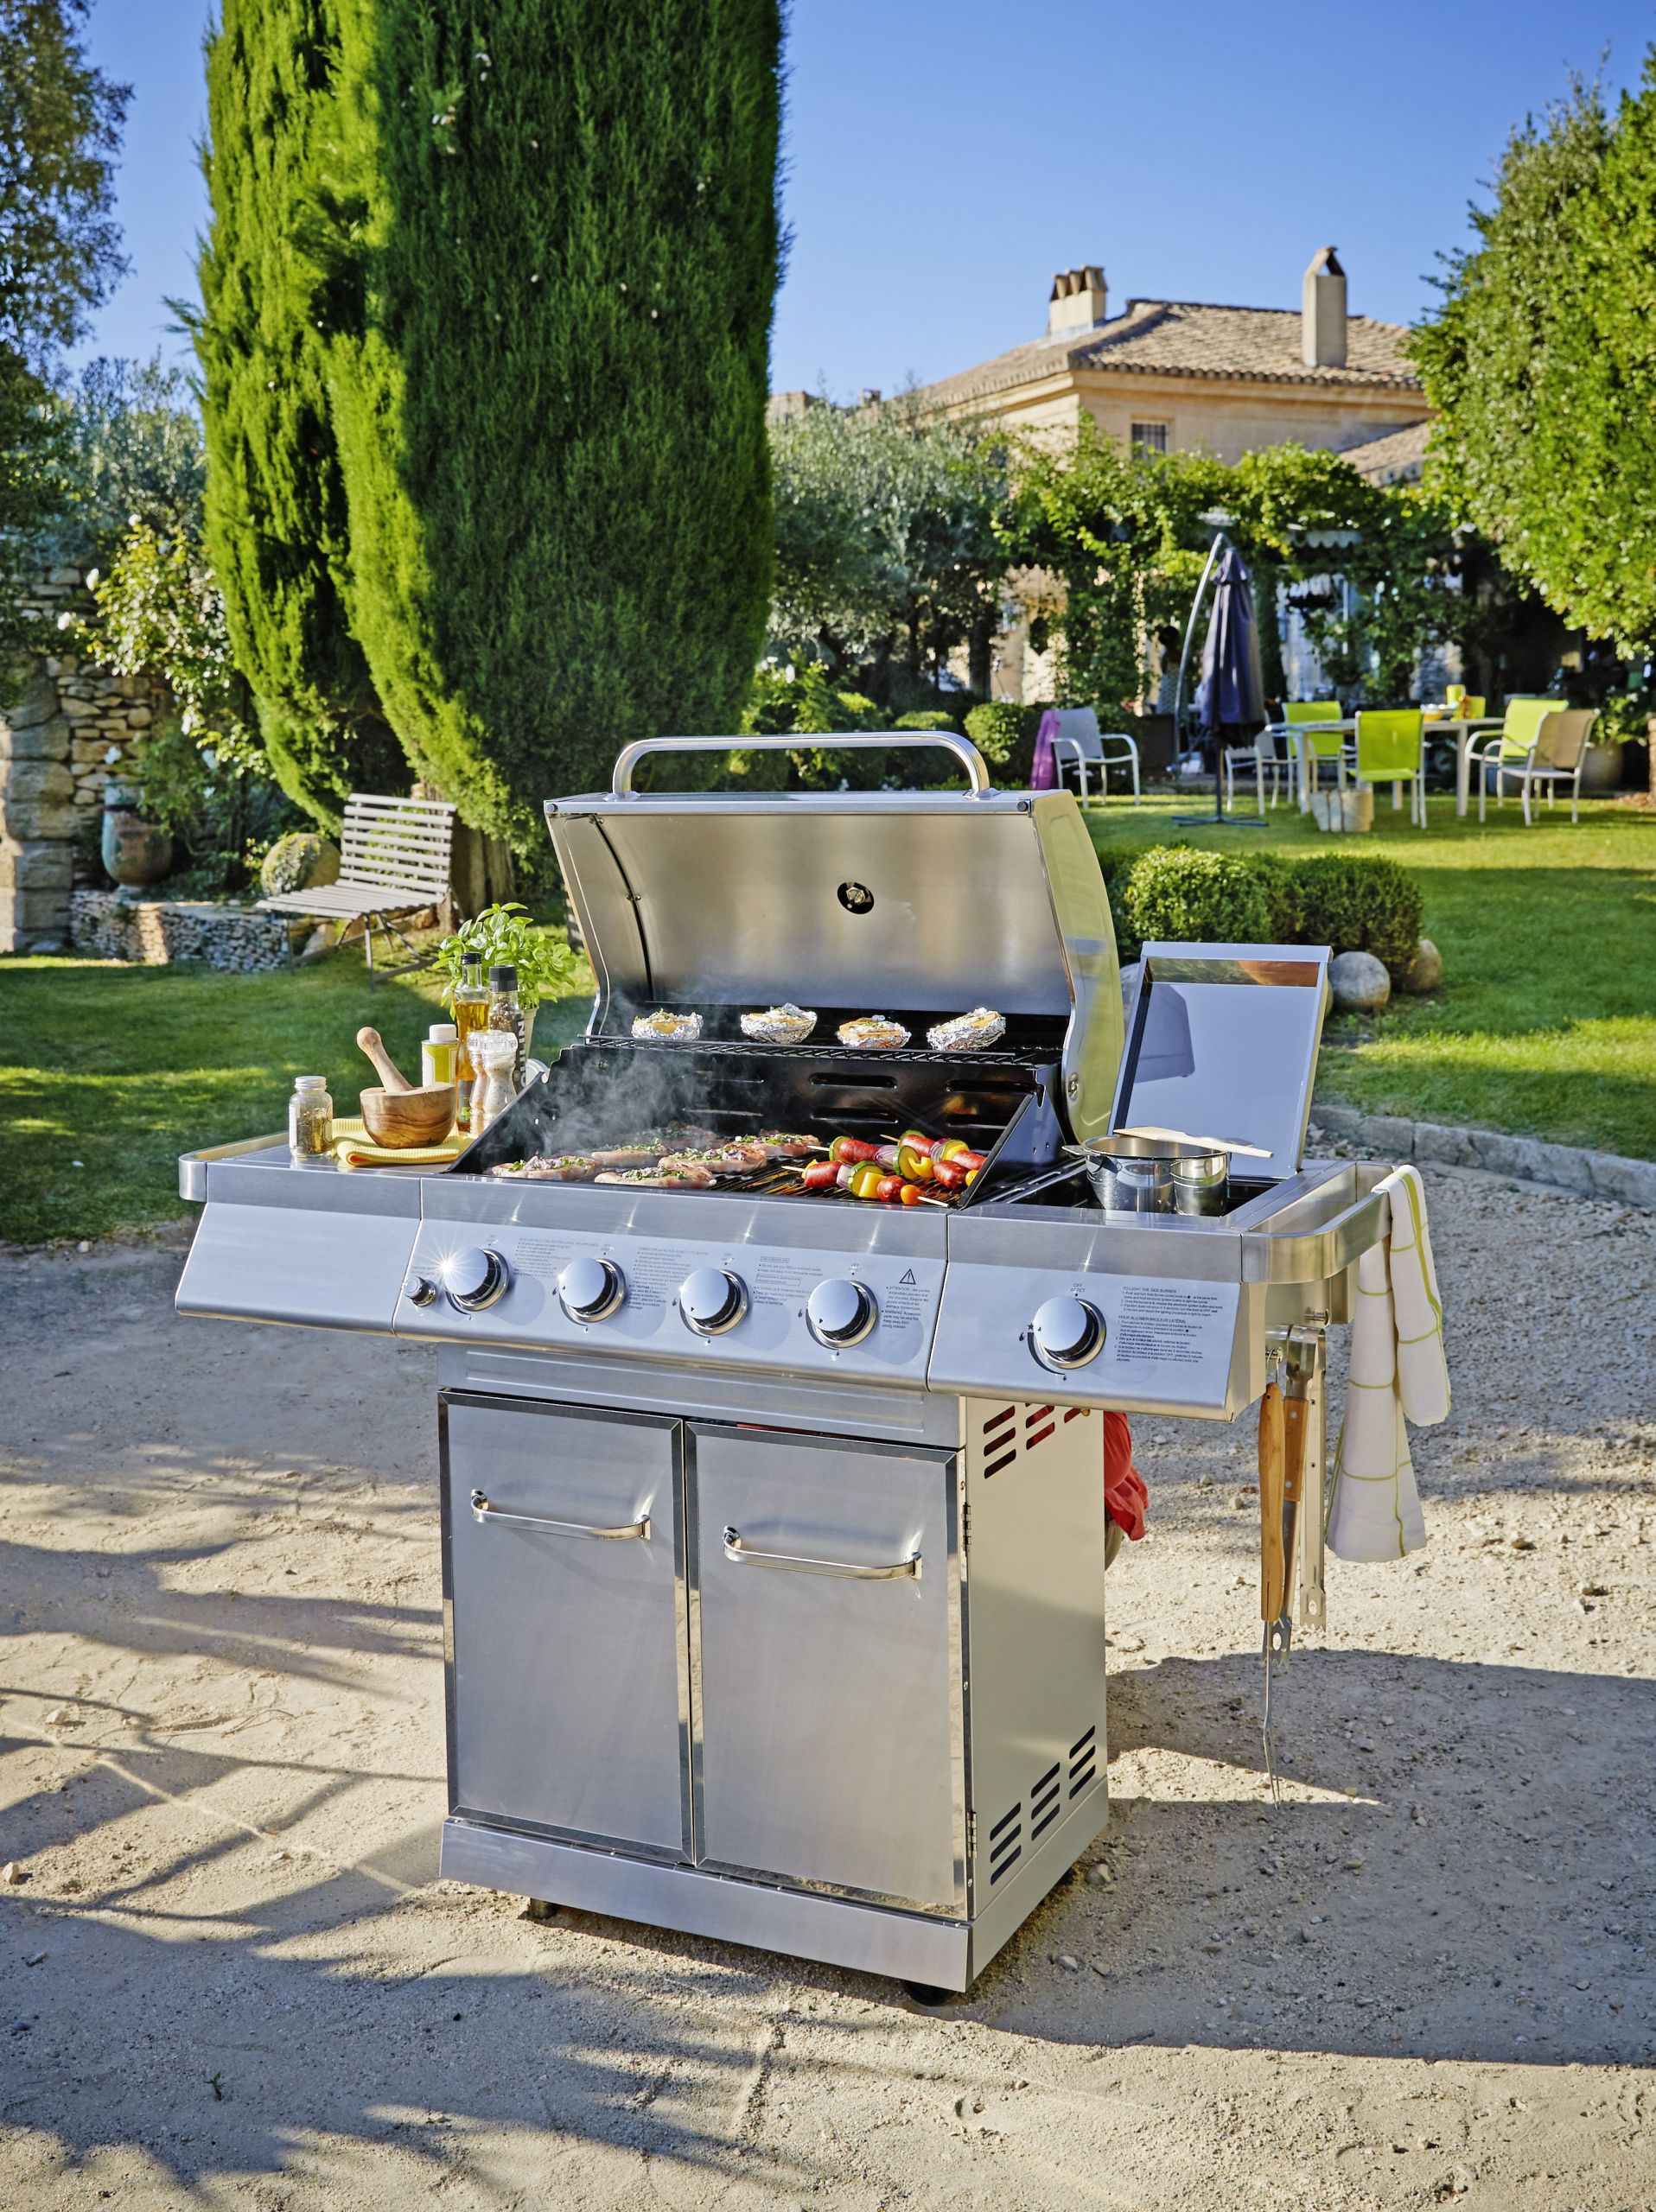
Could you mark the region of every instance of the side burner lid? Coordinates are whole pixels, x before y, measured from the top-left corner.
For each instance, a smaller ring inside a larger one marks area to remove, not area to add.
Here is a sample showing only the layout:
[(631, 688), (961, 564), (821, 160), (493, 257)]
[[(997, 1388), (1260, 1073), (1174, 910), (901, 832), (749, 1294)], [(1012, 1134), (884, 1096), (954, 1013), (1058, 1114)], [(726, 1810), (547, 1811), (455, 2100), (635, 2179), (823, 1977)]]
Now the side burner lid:
[(1263, 1149), (1270, 1157), (1238, 1161), (1236, 1172), (1264, 1181), (1277, 1181), (1296, 1172), (1303, 1153), (1327, 997), (1328, 949), (1297, 946), (1153, 943), (1145, 944), (1131, 1004), (1110, 1129), (1157, 1128)]

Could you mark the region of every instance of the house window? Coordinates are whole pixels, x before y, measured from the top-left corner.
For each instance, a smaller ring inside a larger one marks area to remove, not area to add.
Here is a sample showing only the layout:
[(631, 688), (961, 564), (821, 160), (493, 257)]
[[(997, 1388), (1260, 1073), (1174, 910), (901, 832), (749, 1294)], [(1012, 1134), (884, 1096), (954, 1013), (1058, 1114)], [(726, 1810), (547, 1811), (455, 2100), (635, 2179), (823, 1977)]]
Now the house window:
[(1145, 453), (1165, 454), (1169, 448), (1169, 424), (1164, 422), (1133, 422), (1131, 427), (1130, 446), (1133, 454)]

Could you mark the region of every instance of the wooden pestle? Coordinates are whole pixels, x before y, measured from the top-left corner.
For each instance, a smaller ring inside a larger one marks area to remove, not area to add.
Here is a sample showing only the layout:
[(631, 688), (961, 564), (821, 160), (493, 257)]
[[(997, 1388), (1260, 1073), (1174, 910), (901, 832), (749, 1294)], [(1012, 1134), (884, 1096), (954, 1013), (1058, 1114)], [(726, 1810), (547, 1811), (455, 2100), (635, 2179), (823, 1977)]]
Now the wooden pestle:
[(391, 1058), (377, 1029), (366, 1026), (358, 1030), (356, 1042), (379, 1075), (385, 1089), (390, 1092), (406, 1093), (417, 1088), (404, 1078)]

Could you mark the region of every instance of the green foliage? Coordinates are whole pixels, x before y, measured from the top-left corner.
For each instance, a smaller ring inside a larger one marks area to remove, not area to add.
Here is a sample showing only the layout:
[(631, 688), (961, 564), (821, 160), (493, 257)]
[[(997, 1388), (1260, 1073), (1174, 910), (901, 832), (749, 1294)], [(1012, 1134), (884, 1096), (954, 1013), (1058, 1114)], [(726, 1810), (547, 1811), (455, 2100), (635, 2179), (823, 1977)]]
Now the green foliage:
[(1295, 891), (1298, 904), (1296, 942), (1329, 944), (1334, 952), (1367, 950), (1380, 959), (1397, 979), (1411, 966), (1420, 938), (1424, 903), (1419, 883), (1398, 863), (1384, 857), (1358, 857), (1330, 853), (1302, 861), (1294, 865)]
[(1131, 848), (1105, 849), (1099, 853), (1123, 960), (1137, 958), (1143, 939), (1326, 944), (1335, 953), (1356, 949), (1372, 951), (1398, 977), (1411, 963), (1421, 934), (1424, 900), (1417, 880), (1389, 857), (1320, 854), (1301, 856), (1274, 851), (1221, 854), (1185, 844), (1170, 844), (1137, 853)]
[(1243, 858), (1185, 847), (1154, 847), (1134, 862), (1125, 885), (1124, 906), (1137, 939), (1258, 943), (1267, 941), (1268, 912), (1264, 892)]
[(337, 846), (312, 830), (292, 831), (275, 841), (263, 856), (258, 868), (260, 887), (267, 897), (282, 896), (338, 881), (341, 858)]
[(265, 776), (269, 772), (252, 720), (252, 701), (231, 651), (222, 597), (198, 544), (182, 535), (166, 539), (146, 522), (131, 527), (106, 572), (92, 571), (87, 576), (96, 610), (90, 619), (60, 618), (64, 630), (96, 664), (117, 674), (156, 679), (166, 685), (178, 705), (182, 731), (196, 747), (209, 747), (234, 772)]
[(14, 698), (25, 677), (24, 658), (49, 645), (49, 635), (23, 599), (41, 563), (41, 545), (71, 500), (67, 424), (48, 382), (60, 350), (84, 335), (88, 315), (124, 270), (111, 214), (113, 162), (128, 94), (88, 64), (81, 35), (90, 0), (0, 0), (0, 705)]
[(772, 564), (767, 441), (767, 340), (780, 245), (775, 193), (780, 23), (776, 0), (342, 0), (336, 164), (311, 241), (332, 412), (350, 504), (352, 618), (387, 710), (411, 760), (480, 826), (538, 849), (545, 795), (593, 786), (627, 738), (732, 729), (762, 639)]
[(137, 786), (143, 817), (171, 831), (175, 843), (175, 869), (165, 887), (168, 896), (214, 896), (241, 890), (249, 874), (249, 848), (256, 849), (288, 828), (294, 810), (276, 785), (252, 766), (198, 742), (187, 732), (178, 714), (169, 714), (136, 741), (121, 771), (123, 779)]
[(997, 618), (1003, 562), (996, 525), (1005, 499), (1004, 453), (973, 426), (923, 414), (901, 400), (850, 410), (820, 402), (772, 429), (771, 447), (775, 482), (776, 578), (770, 620), (774, 647), (802, 658), (820, 654), (838, 675), (866, 667), (884, 697), (894, 664), (905, 671), (911, 691), (960, 644), (986, 644)]
[(201, 257), (201, 309), (190, 318), (201, 372), (209, 474), (204, 532), (237, 662), (258, 702), (257, 716), (277, 780), (314, 819), (335, 830), (351, 791), (406, 789), (408, 766), (385, 719), (347, 615), (351, 565), (347, 503), (326, 386), (323, 343), (312, 312), (310, 274), (298, 251), (330, 154), (340, 39), (333, 0), (226, 0), (207, 54), (209, 138), (204, 158), (212, 215)]
[(124, 271), (113, 209), (113, 171), (130, 88), (111, 84), (87, 60), (82, 36), (92, 0), (0, 0), (0, 346), (39, 372), (85, 334), (88, 316)]
[[(819, 734), (877, 730), (885, 726), (876, 703), (864, 695), (833, 685), (825, 664), (813, 661), (800, 668), (767, 662), (755, 671), (742, 720), (742, 733), (751, 735)], [(781, 788), (789, 782), (802, 789), (838, 789), (843, 782), (856, 789), (877, 789), (883, 779), (887, 755), (878, 748), (848, 752), (805, 747), (786, 753), (740, 753), (730, 756), (733, 780), (749, 788)]]
[(1497, 175), (1494, 205), (1472, 213), (1476, 244), (1450, 257), (1440, 309), (1415, 337), (1415, 357), (1438, 415), (1430, 455), (1438, 479), (1462, 513), (1494, 542), (1507, 569), (1530, 582), (1564, 619), (1637, 656), (1656, 643), (1656, 559), (1651, 550), (1651, 516), (1656, 506), (1656, 340), (1650, 321), (1651, 269), (1656, 259), (1656, 51), (1647, 56), (1643, 84), (1609, 116), (1597, 88), (1576, 82), (1569, 99), (1513, 131)]
[[(1154, 684), (1146, 650), (1161, 626), (1183, 627), (1213, 531), (1201, 518), (1217, 508), (1230, 517), (1226, 532), (1256, 575), (1256, 605), (1268, 609), (1277, 589), (1338, 571), (1353, 588), (1354, 613), (1340, 604), (1305, 607), (1306, 629), (1330, 679), (1348, 697), (1404, 698), (1423, 652), (1451, 639), (1464, 645), (1497, 613), (1457, 588), (1463, 558), (1449, 505), (1409, 486), (1374, 486), (1337, 454), (1286, 444), (1250, 452), (1232, 467), (1197, 453), (1133, 453), (1087, 423), (1073, 447), (1031, 442), (1017, 457), (1017, 493), (1001, 525), (1005, 554), (1022, 578), (1019, 588), (1037, 647), (1060, 645), (1060, 702), (1112, 709), (1150, 696)], [(1266, 643), (1274, 648), (1274, 626), (1265, 621)]]
[(1010, 785), (1028, 785), (1032, 770), (1035, 747), (1044, 705), (992, 701), (972, 708), (965, 716), (965, 733), (992, 769), (999, 771), (999, 780)]
[(481, 954), (486, 967), (510, 963), (517, 967), (519, 1002), (526, 1011), (546, 999), (560, 995), (576, 976), (579, 963), (562, 935), (533, 925), (522, 904), (513, 901), (490, 906), (461, 925), (459, 930), (442, 943), (433, 958), (445, 979), (443, 1003), (452, 1004), (453, 994), (460, 981), (463, 957), (469, 953)]
[(141, 522), (162, 537), (201, 537), (206, 465), (201, 429), (184, 372), (163, 365), (158, 353), (147, 363), (99, 358), (86, 366), (67, 404), (64, 432), (64, 469), (69, 505), (49, 543), (51, 558), (86, 563), (111, 557), (133, 524)]

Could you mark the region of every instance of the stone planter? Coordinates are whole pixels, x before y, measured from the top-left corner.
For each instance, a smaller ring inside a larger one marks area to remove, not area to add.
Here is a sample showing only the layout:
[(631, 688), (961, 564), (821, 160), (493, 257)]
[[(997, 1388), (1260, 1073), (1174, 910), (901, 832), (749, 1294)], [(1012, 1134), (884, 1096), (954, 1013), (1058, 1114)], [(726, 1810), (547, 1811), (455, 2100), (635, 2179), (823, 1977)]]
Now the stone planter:
[(1621, 746), (1589, 745), (1583, 764), (1581, 787), (1583, 795), (1604, 796), (1615, 793), (1621, 786), (1623, 766)]
[(112, 783), (106, 785), (101, 839), (101, 857), (111, 880), (124, 887), (141, 887), (162, 880), (171, 869), (174, 842), (170, 833), (143, 820), (137, 810), (137, 797), (129, 788)]

